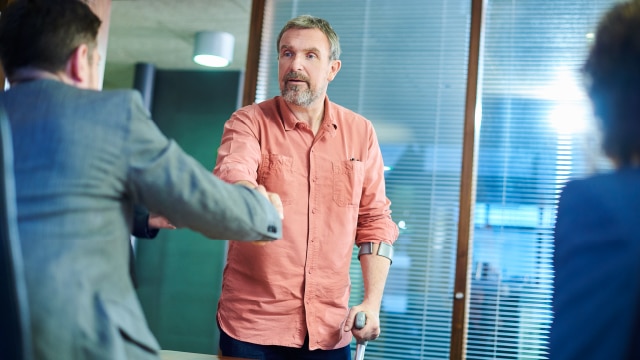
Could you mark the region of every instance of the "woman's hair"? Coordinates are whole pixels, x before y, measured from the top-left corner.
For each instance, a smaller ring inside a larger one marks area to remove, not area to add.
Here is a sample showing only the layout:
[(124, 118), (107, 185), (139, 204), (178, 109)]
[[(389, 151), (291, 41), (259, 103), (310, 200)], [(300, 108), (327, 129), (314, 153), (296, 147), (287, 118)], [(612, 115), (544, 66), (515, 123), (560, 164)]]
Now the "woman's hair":
[(595, 113), (600, 123), (603, 137), (602, 146), (605, 154), (623, 166), (629, 165), (635, 157), (640, 156), (640, 0), (633, 0), (628, 2), (617, 4), (606, 13), (599, 24), (593, 45), (583, 69), (587, 79), (587, 89), (594, 106)]

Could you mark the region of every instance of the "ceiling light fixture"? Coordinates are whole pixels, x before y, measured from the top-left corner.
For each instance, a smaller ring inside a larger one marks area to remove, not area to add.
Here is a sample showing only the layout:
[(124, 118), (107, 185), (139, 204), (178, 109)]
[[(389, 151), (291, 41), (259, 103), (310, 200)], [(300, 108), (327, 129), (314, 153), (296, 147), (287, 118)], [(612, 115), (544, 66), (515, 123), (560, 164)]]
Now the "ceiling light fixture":
[(202, 31), (197, 33), (196, 32), (193, 61), (201, 65), (211, 67), (224, 67), (229, 65), (233, 58), (234, 44), (235, 40), (233, 35), (227, 32), (207, 31)]

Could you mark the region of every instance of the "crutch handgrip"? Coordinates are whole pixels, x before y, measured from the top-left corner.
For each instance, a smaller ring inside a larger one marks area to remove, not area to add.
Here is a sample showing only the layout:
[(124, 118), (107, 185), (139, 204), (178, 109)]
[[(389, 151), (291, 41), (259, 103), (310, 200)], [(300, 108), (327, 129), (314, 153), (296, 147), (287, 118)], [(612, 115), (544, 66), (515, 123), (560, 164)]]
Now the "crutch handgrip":
[[(357, 340), (355, 357), (354, 360), (363, 360), (367, 342), (366, 340)], [(354, 326), (357, 329), (361, 329), (365, 327), (366, 321), (366, 312), (359, 312), (356, 314)]]

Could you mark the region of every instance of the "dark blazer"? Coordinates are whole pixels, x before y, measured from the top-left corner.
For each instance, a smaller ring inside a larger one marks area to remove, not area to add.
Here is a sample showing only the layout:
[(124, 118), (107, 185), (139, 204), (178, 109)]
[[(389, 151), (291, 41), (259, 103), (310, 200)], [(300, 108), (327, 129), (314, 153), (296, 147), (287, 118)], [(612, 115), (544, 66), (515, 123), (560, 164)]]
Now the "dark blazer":
[(554, 318), (550, 335), (550, 359), (567, 360), (640, 359), (640, 169), (624, 169), (612, 173), (594, 176), (588, 179), (569, 182), (561, 193), (555, 230), (555, 249), (554, 260), (555, 278), (553, 304)]
[(215, 177), (198, 162), (184, 153), (176, 143), (166, 138), (153, 123), (137, 92), (127, 90), (102, 92), (75, 88), (54, 80), (37, 80), (17, 85), (0, 96), (6, 107), (13, 137), (19, 236), (21, 240), (36, 358), (79, 359), (117, 359), (125, 357), (132, 344), (146, 355), (155, 353), (159, 347), (148, 327), (131, 282), (128, 269), (133, 203), (139, 203), (152, 211), (165, 216), (176, 226), (194, 229), (213, 239), (267, 240), (281, 238), (281, 222), (277, 213), (264, 196), (245, 187), (227, 184)]

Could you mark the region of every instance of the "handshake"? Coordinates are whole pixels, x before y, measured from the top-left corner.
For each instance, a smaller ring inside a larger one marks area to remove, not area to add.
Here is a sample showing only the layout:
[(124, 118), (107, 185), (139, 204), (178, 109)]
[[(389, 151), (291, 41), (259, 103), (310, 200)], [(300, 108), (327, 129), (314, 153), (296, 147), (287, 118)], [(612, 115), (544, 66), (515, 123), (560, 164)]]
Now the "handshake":
[[(260, 193), (268, 199), (274, 207), (280, 216), (280, 220), (284, 219), (284, 214), (283, 205), (281, 200), (278, 194), (272, 192), (268, 192), (263, 185), (259, 185), (256, 187), (249, 182), (245, 181), (240, 181), (235, 184), (237, 184), (249, 187), (254, 188)], [(262, 240), (252, 242), (255, 244), (263, 245), (271, 241)]]
[(264, 186), (260, 185), (255, 189), (259, 192), (269, 200), (275, 208), (278, 213), (279, 213), (280, 217), (280, 219), (284, 219), (284, 215), (283, 206), (282, 202), (278, 194), (272, 192), (268, 192)]
[[(280, 220), (284, 219), (284, 211), (282, 202), (278, 194), (267, 191), (263, 185), (254, 186), (253, 184), (247, 181), (240, 181), (235, 184), (248, 187), (257, 191), (268, 199), (280, 216)], [(176, 229), (176, 227), (165, 217), (156, 213), (149, 213), (148, 222), (148, 229)], [(262, 245), (271, 242), (267, 240), (259, 240), (252, 243)]]

